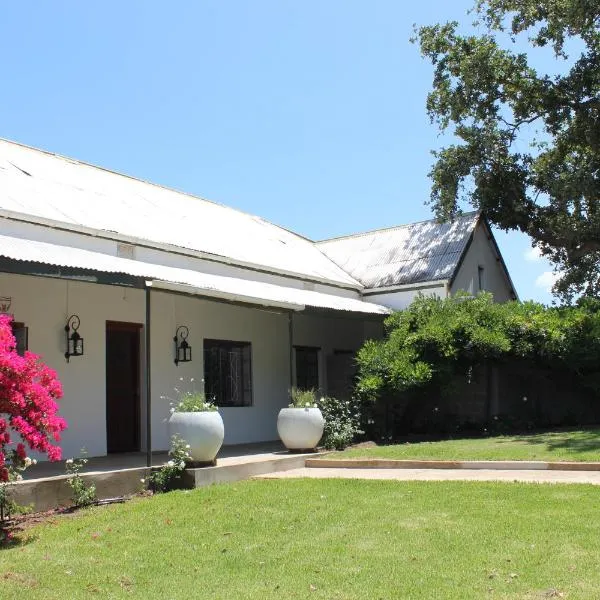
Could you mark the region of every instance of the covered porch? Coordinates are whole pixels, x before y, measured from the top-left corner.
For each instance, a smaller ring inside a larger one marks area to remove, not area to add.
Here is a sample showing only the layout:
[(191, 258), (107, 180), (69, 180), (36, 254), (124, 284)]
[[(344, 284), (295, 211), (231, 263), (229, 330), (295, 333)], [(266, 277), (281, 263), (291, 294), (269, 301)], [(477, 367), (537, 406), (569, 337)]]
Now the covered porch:
[[(244, 393), (218, 404), (225, 424), (225, 445), (234, 445), (277, 440), (276, 423), (278, 411), (288, 403), (289, 389), (300, 384), (297, 355), (302, 354), (306, 380), (311, 373), (321, 392), (342, 389), (344, 371), (352, 355), (368, 337), (376, 337), (387, 308), (364, 302), (349, 290), (307, 289), (308, 284), (290, 280), (294, 287), (155, 264), (44, 242), (0, 235), (0, 295), (11, 297), (13, 319), (27, 330), (28, 347), (57, 372), (65, 390), (60, 412), (70, 423), (61, 443), (64, 458), (78, 456), (84, 447), (90, 457), (120, 456), (125, 450), (132, 469), (145, 457), (145, 468), (153, 465), (158, 460), (154, 453), (169, 448), (167, 425), (170, 398), (181, 380), (203, 383), (207, 370), (207, 349), (240, 349), (240, 387)], [(65, 323), (76, 314), (85, 345), (83, 354), (65, 359)], [(174, 335), (185, 324), (193, 352), (191, 362), (176, 362)], [(94, 459), (90, 466), (103, 464), (102, 458)], [(120, 384), (127, 378), (127, 390)]]

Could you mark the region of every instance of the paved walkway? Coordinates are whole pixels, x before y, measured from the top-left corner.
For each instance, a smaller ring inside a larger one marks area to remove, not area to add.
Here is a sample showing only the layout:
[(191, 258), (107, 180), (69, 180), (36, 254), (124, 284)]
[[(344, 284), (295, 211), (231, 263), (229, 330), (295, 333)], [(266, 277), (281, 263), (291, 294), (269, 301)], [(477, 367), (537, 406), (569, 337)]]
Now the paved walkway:
[(600, 472), (596, 471), (519, 470), (463, 469), (370, 469), (318, 468), (301, 468), (257, 476), (257, 478), (339, 478), (385, 480), (420, 481), (491, 481), (565, 483), (582, 483), (600, 485)]

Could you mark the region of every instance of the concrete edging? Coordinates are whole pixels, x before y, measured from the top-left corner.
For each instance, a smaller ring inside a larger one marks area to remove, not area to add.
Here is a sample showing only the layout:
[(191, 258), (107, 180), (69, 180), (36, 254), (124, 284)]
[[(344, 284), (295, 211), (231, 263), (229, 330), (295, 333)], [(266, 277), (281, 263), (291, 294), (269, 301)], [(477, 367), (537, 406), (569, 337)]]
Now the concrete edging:
[(572, 471), (600, 471), (600, 462), (557, 462), (535, 461), (458, 461), (424, 460), (374, 459), (319, 459), (307, 458), (305, 464), (307, 468), (376, 469), (480, 469), (503, 470), (549, 470)]

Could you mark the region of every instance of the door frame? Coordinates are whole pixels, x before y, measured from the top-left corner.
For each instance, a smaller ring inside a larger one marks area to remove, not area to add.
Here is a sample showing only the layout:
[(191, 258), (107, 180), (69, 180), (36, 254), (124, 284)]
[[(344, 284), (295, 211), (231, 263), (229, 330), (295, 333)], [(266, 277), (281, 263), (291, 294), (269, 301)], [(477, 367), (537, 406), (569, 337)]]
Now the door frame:
[[(136, 425), (135, 430), (134, 444), (138, 451), (141, 451), (142, 431), (142, 392), (141, 388), (142, 380), (142, 333), (144, 325), (140, 323), (110, 320), (106, 320), (105, 327), (105, 380), (108, 374), (107, 348), (107, 339), (109, 331), (123, 331), (138, 334), (137, 354), (134, 358), (135, 363), (134, 365), (136, 389), (135, 394), (136, 398), (134, 404)], [(107, 454), (109, 453), (108, 447), (109, 427), (108, 414), (106, 414), (106, 432)], [(108, 399), (106, 396), (105, 401), (106, 410), (108, 407)]]

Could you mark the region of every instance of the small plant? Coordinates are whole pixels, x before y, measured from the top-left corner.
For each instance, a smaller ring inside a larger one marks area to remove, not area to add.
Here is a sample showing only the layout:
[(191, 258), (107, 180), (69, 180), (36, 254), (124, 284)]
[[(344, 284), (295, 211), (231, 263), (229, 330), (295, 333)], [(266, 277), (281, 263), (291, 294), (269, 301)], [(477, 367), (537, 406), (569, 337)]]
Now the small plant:
[[(150, 488), (156, 492), (166, 492), (172, 489), (177, 481), (181, 476), (186, 466), (187, 461), (191, 460), (190, 449), (190, 445), (178, 436), (174, 435), (171, 440), (171, 448), (169, 452), (170, 459), (161, 467), (149, 475), (147, 482)], [(143, 480), (142, 483), (147, 483)]]
[(80, 472), (88, 461), (85, 457), (86, 452), (82, 450), (82, 457), (66, 459), (65, 465), (66, 471), (69, 476), (67, 481), (72, 490), (72, 494), (71, 498), (75, 507), (80, 508), (89, 506), (95, 503), (97, 499), (96, 492), (96, 486), (92, 483), (87, 485), (81, 476)]
[(354, 399), (347, 401), (337, 399), (333, 397), (323, 397), (318, 401), (318, 405), (325, 420), (324, 432), (320, 443), (327, 449), (331, 449), (342, 450), (354, 441), (357, 436), (364, 433), (360, 428), (361, 414), (359, 401)]
[[(0, 544), (5, 544), (10, 543), (13, 539), (13, 535), (11, 523), (11, 519), (13, 515), (27, 512), (27, 508), (19, 505), (11, 498), (10, 489), (15, 483), (22, 480), (22, 474), (28, 467), (37, 462), (36, 459), (32, 459), (26, 455), (25, 445), (19, 443), (9, 451), (5, 449), (4, 453), (0, 452), (0, 465), (2, 468), (2, 477), (0, 480)], [(2, 432), (0, 429), (0, 436)]]
[(305, 390), (296, 388), (292, 388), (290, 392), (290, 399), (291, 401), (289, 405), (290, 408), (306, 408), (317, 407), (316, 393), (314, 389)]
[[(190, 378), (190, 389), (186, 390), (182, 390), (176, 387), (174, 389), (177, 396), (176, 399), (171, 398), (168, 396), (161, 397), (170, 401), (170, 412), (210, 412), (217, 411), (218, 407), (212, 402), (206, 399), (204, 392), (195, 389), (194, 384), (194, 378)], [(181, 377), (180, 381), (185, 381)]]

